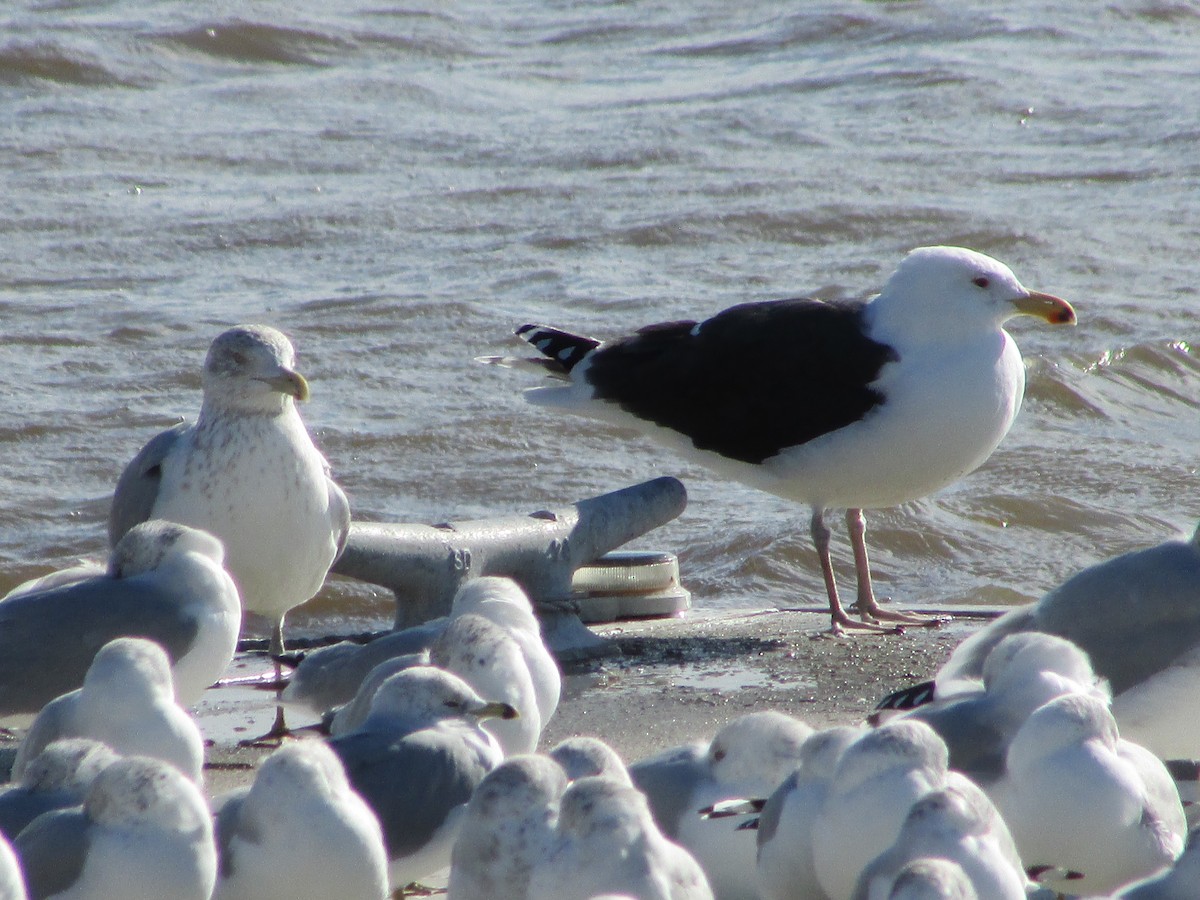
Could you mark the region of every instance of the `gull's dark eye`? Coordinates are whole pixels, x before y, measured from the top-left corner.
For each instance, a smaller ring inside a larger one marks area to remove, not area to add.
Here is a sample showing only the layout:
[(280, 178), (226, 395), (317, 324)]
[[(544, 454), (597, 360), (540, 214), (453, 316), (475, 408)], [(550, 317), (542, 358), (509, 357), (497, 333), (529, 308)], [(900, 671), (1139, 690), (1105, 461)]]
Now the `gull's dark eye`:
[(981, 275), (974, 278), (971, 282), (977, 287), (986, 289), (990, 284), (990, 279), (986, 276)]
[(455, 700), (445, 700), (444, 705), (450, 708), (456, 709), (461, 707), (461, 703)]

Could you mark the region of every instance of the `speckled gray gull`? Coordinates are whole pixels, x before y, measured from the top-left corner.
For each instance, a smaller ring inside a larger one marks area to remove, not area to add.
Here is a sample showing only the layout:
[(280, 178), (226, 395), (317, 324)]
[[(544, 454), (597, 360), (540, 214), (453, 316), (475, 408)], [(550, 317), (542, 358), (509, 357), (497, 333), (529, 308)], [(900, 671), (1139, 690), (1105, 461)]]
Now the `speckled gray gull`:
[(1039, 632), (1010, 634), (994, 646), (983, 665), (982, 682), (959, 680), (940, 692), (937, 699), (901, 714), (906, 718), (920, 720), (933, 727), (948, 745), (951, 766), (984, 786), (1003, 776), (1008, 745), (1031, 712), (1050, 700), (1069, 693), (1087, 693), (1105, 702), (1109, 701), (1108, 685), (1093, 672), (1087, 654), (1067, 639)]
[(25, 765), (23, 772), (0, 790), (0, 832), (11, 840), (37, 816), (49, 811), (82, 804), (89, 788), (99, 773), (118, 758), (118, 754), (105, 744), (88, 738), (64, 738), (51, 743)]
[(484, 723), (484, 728), (494, 734), (506, 756), (536, 751), (543, 725), (533, 679), (520, 647), (507, 630), (482, 615), (467, 613), (454, 617), (429, 650), (431, 663), (459, 676), (481, 696), (507, 703), (517, 710), (519, 716), (508, 719), (492, 719)]
[(388, 678), (374, 695), (368, 717), (357, 730), (331, 739), (330, 745), (342, 760), (351, 783), (380, 819), (389, 859), (389, 882), (393, 890), (447, 867), (467, 802), (484, 776), (504, 759), (496, 739), (480, 726), (489, 717), (517, 715), (514, 709), (502, 703), (485, 701), (459, 677), (430, 665), (402, 670)]
[(474, 792), (467, 806), (461, 830), (452, 852), (448, 889), (449, 900), (483, 900), (487, 898), (509, 898), (516, 900), (526, 897), (533, 868), (547, 856), (555, 839), (560, 799), (569, 782), (563, 770), (551, 757), (536, 755), (519, 755), (507, 759), (486, 775)]
[[(1095, 672), (1109, 682), (1113, 696), (1112, 707), (1123, 737), (1140, 743), (1164, 759), (1191, 759), (1200, 747), (1200, 693), (1194, 689), (1200, 677), (1200, 532), (1199, 528), (1189, 540), (1171, 540), (1150, 548), (1133, 551), (1084, 569), (1034, 603), (1011, 611), (964, 641), (937, 674), (932, 693), (938, 696), (949, 682), (979, 677), (989, 650), (1009, 633), (1040, 630), (1069, 639), (1088, 654)], [(895, 694), (904, 698), (917, 688)]]
[(625, 783), (632, 784), (627, 767), (617, 751), (601, 739), (593, 736), (573, 736), (561, 741), (548, 751), (548, 756), (559, 764), (570, 781), (591, 776), (603, 776)]
[(666, 838), (656, 826), (643, 793), (632, 787), (601, 776), (583, 778), (570, 784), (561, 798), (556, 838), (549, 853), (533, 868), (527, 900), (585, 900), (603, 894), (624, 894), (644, 900), (710, 900), (713, 896), (702, 868), (686, 849)]
[(26, 891), (24, 876), (21, 870), (19, 861), (8, 839), (0, 836), (0, 900), (27, 900), (28, 895)]
[(561, 689), (561, 677), (556, 661), (544, 642), (539, 623), (527, 594), (510, 578), (489, 576), (468, 581), (455, 593), (450, 615), (414, 627), (391, 633), (363, 645), (347, 641), (317, 649), (307, 654), (293, 673), (283, 695), (284, 702), (301, 705), (320, 715), (350, 702), (370, 672), (378, 665), (394, 657), (428, 650), (453, 618), (470, 613), (481, 615), (507, 630), (520, 647), (534, 684), (542, 726), (554, 715)]
[(862, 728), (839, 726), (814, 733), (804, 742), (796, 768), (767, 799), (762, 809), (757, 831), (757, 854), (756, 885), (762, 900), (795, 900), (800, 897), (810, 900), (828, 900), (816, 874), (813, 860), (812, 833), (814, 821), (823, 804), (839, 760), (844, 751), (863, 734)]
[(17, 838), (13, 845), (22, 863), (31, 897), (60, 897), (75, 900), (163, 900), (208, 900), (216, 882), (217, 862), (212, 817), (199, 788), (173, 766), (145, 757), (126, 757), (113, 762), (97, 776), (82, 806), (47, 813), (34, 820)]
[(0, 600), (0, 716), (9, 724), (26, 724), (51, 699), (80, 687), (97, 651), (112, 639), (124, 636), (144, 637), (162, 645), (171, 659), (175, 691), (181, 705), (193, 705), (224, 671), (235, 653), (241, 609), (235, 584), (223, 567), (222, 544), (207, 532), (154, 519), (130, 530), (113, 549), (106, 573), (41, 590), (22, 591)]
[(867, 732), (843, 751), (823, 803), (812, 826), (814, 870), (829, 900), (850, 900), (860, 874), (867, 864), (895, 842), (911, 805), (931, 791), (968, 780), (948, 770), (948, 753), (945, 743), (927, 724), (899, 719)]
[(905, 866), (919, 858), (936, 857), (953, 861), (962, 869), (976, 895), (994, 900), (1025, 900), (1029, 883), (1013, 840), (1002, 818), (986, 795), (969, 781), (930, 792), (915, 802), (910, 809), (894, 844), (868, 864), (859, 877), (853, 900), (886, 900)]
[[(1024, 394), (1025, 370), (1019, 350), (1002, 326), (1015, 315), (1031, 315), (1054, 324), (1075, 324), (1075, 312), (1063, 299), (1026, 289), (1004, 263), (962, 247), (921, 247), (907, 254), (876, 297), (864, 302), (797, 299), (739, 304), (700, 322), (678, 321), (651, 325), (620, 339), (604, 342), (541, 325), (525, 324), (515, 331), (546, 357), (530, 361), (488, 356), (480, 361), (501, 364), (524, 363), (567, 384), (526, 390), (525, 399), (543, 409), (579, 413), (637, 429), (724, 476), (811, 507), (811, 532), (825, 581), (833, 628), (877, 628), (880, 619), (914, 623), (921, 618), (880, 608), (872, 591), (862, 510), (908, 503), (945, 487), (980, 466), (998, 446), (1015, 420)], [(824, 515), (832, 507), (844, 508), (856, 563), (859, 622), (844, 611), (836, 588)]]
[(1120, 739), (1115, 721), (1105, 704), (1095, 697), (1070, 694), (1048, 702), (1030, 715), (1008, 747), (1006, 776), (988, 790), (1007, 822), (1026, 866), (1068, 871), (1079, 875), (1066, 883), (1044, 878), (1040, 882), (1063, 892), (1090, 896), (1112, 892), (1134, 881), (1153, 875), (1171, 864), (1183, 850), (1187, 824), (1174, 784), (1162, 763), (1145, 749)]
[(322, 740), (308, 739), (287, 743), (263, 762), (252, 784), (218, 798), (216, 819), (220, 864), (214, 900), (328, 900), (382, 900), (387, 894), (387, 858), (379, 822), (369, 806), (351, 787), (339, 758)]
[(52, 700), (37, 715), (19, 747), (12, 769), (13, 777), (21, 777), (27, 764), (52, 742), (61, 738), (83, 737), (101, 741), (120, 754), (148, 756), (170, 763), (198, 784), (203, 778), (204, 744), (200, 729), (192, 716), (175, 701), (169, 658), (157, 643), (141, 638), (117, 638), (99, 649), (81, 687)]
[(118, 480), (109, 521), (110, 540), (115, 543), (133, 524), (156, 516), (211, 531), (225, 543), (228, 568), (239, 588), (244, 609), (264, 616), (271, 624), (270, 652), (283, 653), (283, 624), (286, 613), (318, 593), (349, 532), (350, 514), (346, 497), (330, 476), (329, 465), (314, 444), (295, 404), (309, 397), (309, 384), (295, 368), (295, 350), (286, 335), (266, 325), (241, 325), (223, 332), (212, 342), (203, 367), (203, 399), (196, 423), (176, 426), (155, 436), (131, 461)]
[(724, 799), (767, 796), (796, 768), (804, 742), (812, 733), (812, 728), (792, 717), (771, 710), (746, 714), (725, 724), (707, 744), (701, 742), (668, 750), (628, 767), (634, 784), (646, 794), (655, 818), (663, 832), (687, 848), (704, 868), (715, 896), (724, 900), (752, 900), (755, 896), (756, 839), (753, 831), (739, 828), (746, 818), (702, 819), (700, 810)]

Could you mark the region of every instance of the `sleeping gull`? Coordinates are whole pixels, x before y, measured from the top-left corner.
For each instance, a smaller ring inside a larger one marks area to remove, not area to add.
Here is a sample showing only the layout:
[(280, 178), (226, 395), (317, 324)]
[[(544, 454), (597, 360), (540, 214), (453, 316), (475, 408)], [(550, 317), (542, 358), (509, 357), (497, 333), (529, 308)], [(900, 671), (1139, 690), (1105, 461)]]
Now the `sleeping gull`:
[(1028, 718), (1009, 745), (1006, 776), (988, 791), (1008, 824), (1026, 866), (1070, 871), (1078, 877), (1061, 884), (1052, 879), (1039, 879), (1043, 884), (1068, 893), (1091, 896), (1109, 892), (1168, 867), (1183, 849), (1186, 827), (1183, 809), (1166, 768), (1146, 750), (1119, 738), (1116, 724), (1103, 700), (1071, 693), (1043, 705)]
[(81, 687), (53, 700), (38, 714), (18, 749), (12, 769), (13, 777), (21, 777), (27, 764), (52, 742), (67, 737), (84, 737), (104, 742), (119, 754), (149, 756), (171, 764), (198, 784), (203, 780), (204, 744), (200, 729), (190, 714), (175, 702), (169, 660), (159, 644), (140, 638), (117, 638), (99, 649)]
[(198, 787), (171, 765), (146, 757), (126, 757), (113, 762), (97, 776), (82, 806), (47, 813), (34, 820), (14, 841), (32, 897), (68, 896), (76, 900), (106, 900), (117, 896), (125, 900), (189, 900), (208, 900), (215, 884), (217, 863), (211, 815)]
[[(531, 364), (570, 385), (527, 390), (526, 399), (539, 406), (581, 413), (644, 431), (721, 474), (782, 497), (811, 505), (811, 532), (824, 577), (834, 630), (875, 626), (881, 619), (913, 623), (928, 620), (880, 609), (874, 597), (864, 537), (863, 508), (893, 506), (924, 497), (982, 465), (1010, 429), (1023, 398), (1025, 375), (1021, 354), (1002, 326), (1008, 319), (1024, 313), (1058, 324), (1074, 324), (1075, 312), (1063, 299), (1025, 289), (1006, 265), (977, 252), (948, 246), (913, 249), (889, 278), (880, 294), (868, 302), (826, 302), (804, 299), (739, 304), (702, 322), (682, 321), (649, 326), (628, 337), (606, 343), (539, 325), (523, 325), (515, 332), (547, 357), (533, 361), (487, 356), (482, 362)], [(823, 516), (830, 507), (845, 507), (858, 578), (856, 610), (866, 622), (850, 619), (840, 604), (829, 554), (830, 533)]]
[(977, 894), (962, 867), (947, 859), (936, 857), (924, 857), (913, 860), (902, 867), (892, 882), (891, 891), (885, 895), (885, 900), (986, 900)]
[(561, 677), (555, 660), (544, 641), (530, 601), (523, 589), (509, 578), (490, 576), (470, 580), (460, 588), (453, 599), (450, 615), (413, 627), (390, 633), (365, 644), (346, 641), (314, 650), (307, 654), (293, 673), (283, 696), (285, 702), (303, 706), (320, 715), (351, 701), (368, 675), (379, 664), (394, 657), (427, 651), (454, 617), (470, 613), (481, 615), (507, 630), (520, 647), (532, 677), (542, 724), (548, 722), (556, 709), (561, 688)]
[(989, 651), (1008, 634), (1036, 630), (1068, 638), (1088, 654), (1095, 672), (1109, 682), (1113, 696), (1112, 710), (1123, 736), (1145, 746), (1163, 759), (1191, 759), (1200, 747), (1200, 693), (1194, 689), (1200, 673), (1200, 527), (1188, 541), (1173, 540), (1145, 549), (1130, 552), (1082, 570), (1035, 603), (1010, 611), (960, 644), (932, 682), (895, 692), (881, 702), (881, 706), (905, 706), (941, 695), (951, 682), (978, 677)]
[(1086, 693), (1108, 702), (1107, 685), (1094, 674), (1087, 655), (1068, 640), (1039, 632), (1010, 634), (993, 647), (983, 665), (982, 682), (962, 681), (948, 684), (935, 701), (917, 707), (903, 714), (905, 718), (920, 720), (933, 727), (948, 745), (951, 766), (985, 787), (1003, 775), (1007, 746), (1031, 712), (1050, 700), (1069, 693)]
[(430, 665), (429, 655), (427, 651), (394, 657), (379, 664), (372, 669), (351, 701), (335, 710), (328, 718), (328, 732), (332, 737), (353, 731), (360, 726), (370, 712), (370, 705), (375, 693), (384, 682), (395, 673), (419, 665)]
[(814, 820), (823, 803), (841, 755), (863, 732), (858, 728), (840, 726), (818, 732), (809, 737), (801, 748), (797, 768), (765, 801), (757, 830), (757, 886), (761, 900), (791, 900), (797, 896), (817, 900), (828, 900), (816, 875), (813, 859), (812, 834)]
[(218, 799), (217, 833), (221, 859), (215, 900), (328, 900), (333, 897), (379, 900), (387, 895), (387, 859), (379, 822), (365, 801), (351, 787), (339, 758), (320, 740), (301, 740), (283, 746), (263, 762), (250, 787), (238, 789)]
[(567, 778), (560, 766), (550, 757), (535, 755), (519, 755), (506, 760), (486, 775), (474, 792), (467, 806), (461, 830), (452, 853), (448, 889), (449, 900), (483, 900), (487, 898), (522, 898), (526, 896), (533, 867), (548, 854), (554, 838), (560, 798), (567, 785)]
[(1029, 884), (1012, 838), (1000, 815), (985, 794), (968, 781), (928, 793), (911, 806), (894, 845), (867, 865), (859, 878), (853, 900), (873, 900), (890, 897), (895, 883), (908, 864), (925, 857), (946, 859), (959, 866), (977, 896), (991, 900), (1025, 900)]
[(604, 894), (628, 895), (643, 900), (710, 900), (713, 896), (703, 871), (688, 851), (664, 837), (655, 824), (644, 795), (632, 787), (604, 777), (587, 777), (571, 783), (561, 798), (556, 840), (548, 854), (533, 867), (527, 900), (586, 900)]
[(11, 840), (37, 816), (49, 811), (82, 804), (88, 790), (98, 774), (119, 756), (107, 745), (88, 738), (64, 738), (51, 743), (25, 765), (23, 772), (0, 790), (0, 832)]
[(141, 636), (163, 645), (172, 661), (175, 690), (181, 705), (192, 705), (220, 676), (235, 654), (241, 607), (234, 582), (222, 567), (223, 551), (220, 542), (204, 531), (157, 520), (140, 524), (128, 532), (112, 552), (107, 573), (44, 590), (23, 591), (0, 600), (0, 716), (12, 723), (25, 723), (53, 698), (80, 687), (97, 651), (107, 642), (121, 636)]
[(543, 726), (531, 673), (519, 646), (508, 631), (480, 615), (469, 613), (454, 617), (430, 649), (431, 664), (458, 675), (481, 696), (507, 703), (518, 711), (516, 718), (488, 720), (483, 727), (493, 734), (506, 756), (534, 752)]
[(813, 733), (810, 727), (794, 718), (771, 710), (746, 714), (724, 725), (708, 744), (698, 743), (668, 750), (628, 767), (635, 786), (645, 792), (656, 821), (664, 834), (686, 847), (703, 867), (715, 895), (726, 900), (755, 897), (754, 880), (756, 845), (755, 832), (739, 828), (744, 818), (703, 819), (699, 810), (726, 799), (767, 795), (796, 768), (805, 740)]
[[(347, 498), (330, 477), (329, 465), (313, 443), (294, 403), (309, 398), (308, 382), (296, 371), (294, 347), (283, 333), (263, 325), (242, 325), (223, 332), (212, 342), (203, 369), (203, 401), (196, 424), (175, 426), (152, 439), (127, 466), (117, 484), (108, 525), (113, 544), (134, 524), (154, 516), (208, 530), (225, 542), (227, 566), (239, 589), (244, 609), (265, 616), (271, 623), (270, 653), (277, 656), (283, 652), (283, 623), (286, 612), (312, 598), (320, 589), (348, 534), (350, 516)], [(285, 730), (281, 707), (272, 733)]]
[(616, 750), (599, 738), (588, 736), (577, 736), (564, 739), (549, 751), (548, 755), (560, 765), (570, 781), (590, 776), (602, 776), (626, 783), (632, 783), (624, 762)]
[(868, 863), (894, 843), (911, 805), (929, 792), (967, 779), (947, 771), (948, 753), (944, 743), (930, 727), (917, 721), (896, 720), (864, 734), (842, 753), (824, 801), (812, 824), (813, 865), (822, 888), (831, 900), (849, 900), (859, 875)]
[(380, 820), (389, 857), (389, 882), (393, 890), (448, 866), (466, 803), (484, 776), (504, 759), (496, 740), (480, 726), (481, 719), (516, 716), (515, 710), (502, 703), (486, 702), (459, 677), (432, 666), (418, 666), (398, 672), (384, 682), (374, 696), (368, 717), (358, 729), (329, 741), (344, 765), (352, 786), (367, 802)]

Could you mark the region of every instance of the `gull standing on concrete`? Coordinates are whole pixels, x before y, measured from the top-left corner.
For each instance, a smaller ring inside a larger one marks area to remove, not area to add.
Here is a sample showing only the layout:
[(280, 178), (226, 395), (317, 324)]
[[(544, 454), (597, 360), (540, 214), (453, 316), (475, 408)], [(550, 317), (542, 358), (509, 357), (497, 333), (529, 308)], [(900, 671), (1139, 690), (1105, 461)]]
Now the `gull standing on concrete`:
[(450, 863), (451, 850), (460, 829), (465, 806), (483, 777), (503, 760), (503, 753), (495, 738), (481, 727), (481, 721), (495, 716), (513, 718), (517, 711), (505, 704), (485, 701), (459, 677), (429, 665), (402, 670), (386, 680), (374, 695), (368, 717), (358, 729), (329, 741), (344, 765), (352, 786), (374, 810), (382, 827), (389, 860), (389, 884), (393, 890), (434, 873)]
[(217, 861), (211, 813), (198, 787), (171, 765), (150, 758), (126, 757), (113, 762), (97, 776), (82, 806), (40, 815), (13, 842), (25, 873), (30, 894), (36, 897), (64, 896), (76, 900), (108, 900), (117, 896), (125, 900), (209, 900), (216, 882)]
[[(894, 506), (926, 496), (974, 470), (991, 455), (1011, 427), (1022, 401), (1026, 377), (1020, 352), (1002, 326), (1015, 315), (1030, 315), (1054, 324), (1074, 324), (1075, 312), (1063, 299), (1025, 289), (1007, 266), (982, 254), (956, 247), (923, 247), (909, 252), (875, 298), (865, 302), (825, 302), (807, 299), (744, 303), (701, 322), (681, 321), (651, 325), (610, 343), (530, 323), (515, 332), (542, 353), (545, 359), (481, 358), (485, 363), (533, 365), (568, 385), (527, 390), (525, 399), (538, 406), (584, 414), (643, 431), (724, 476), (811, 507), (811, 533), (824, 578), (834, 631), (855, 627), (876, 628), (880, 619), (920, 624), (929, 620), (881, 609), (872, 590), (862, 509)], [(824, 513), (834, 507), (844, 508), (859, 580), (855, 609), (865, 621), (852, 620), (842, 608), (834, 578)]]
[(382, 900), (387, 894), (387, 858), (379, 822), (367, 803), (351, 788), (340, 760), (322, 740), (302, 740), (283, 746), (264, 761), (251, 785), (218, 798), (217, 835), (220, 857), (220, 870), (214, 900)]
[(630, 765), (629, 769), (634, 785), (646, 793), (652, 812), (663, 833), (688, 849), (704, 869), (715, 896), (724, 900), (742, 900), (755, 897), (756, 840), (754, 831), (738, 828), (748, 817), (701, 818), (700, 810), (726, 799), (767, 796), (797, 767), (803, 746), (814, 730), (795, 718), (771, 710), (746, 714), (724, 725), (707, 745), (701, 742), (672, 749)]
[[(350, 519), (348, 499), (330, 476), (329, 465), (313, 443), (294, 403), (309, 399), (309, 384), (295, 368), (295, 352), (286, 335), (265, 325), (243, 325), (225, 331), (213, 341), (204, 364), (202, 405), (196, 423), (167, 429), (149, 442), (126, 467), (117, 484), (109, 520), (110, 539), (114, 544), (132, 525), (154, 516), (209, 530), (225, 544), (227, 566), (240, 591), (244, 609), (266, 617), (271, 624), (270, 652), (276, 656), (283, 652), (283, 620), (288, 611), (315, 596), (348, 535)], [(273, 733), (285, 730), (280, 706)]]
[(165, 651), (155, 643), (141, 638), (117, 638), (100, 649), (88, 671), (82, 687), (53, 700), (38, 714), (18, 750), (12, 769), (13, 777), (21, 778), (27, 765), (53, 742), (62, 738), (83, 737), (103, 742), (119, 754), (147, 756), (169, 763), (200, 785), (203, 777), (204, 745), (200, 730), (192, 716), (175, 701), (170, 665)]
[(0, 716), (12, 724), (25, 724), (51, 700), (81, 686), (97, 652), (110, 640), (124, 636), (145, 637), (163, 646), (173, 662), (173, 680), (179, 703), (191, 706), (220, 677), (235, 653), (241, 610), (236, 586), (224, 568), (222, 544), (207, 532), (155, 519), (132, 528), (113, 549), (107, 572), (41, 589), (21, 587), (0, 601)]

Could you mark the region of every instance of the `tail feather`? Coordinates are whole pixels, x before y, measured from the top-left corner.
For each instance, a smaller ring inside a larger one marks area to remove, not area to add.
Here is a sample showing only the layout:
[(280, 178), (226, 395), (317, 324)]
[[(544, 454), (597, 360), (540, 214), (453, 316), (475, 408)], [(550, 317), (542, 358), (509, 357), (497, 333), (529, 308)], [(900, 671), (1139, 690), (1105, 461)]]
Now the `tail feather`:
[(890, 693), (879, 702), (875, 708), (877, 710), (907, 710), (923, 705), (935, 699), (935, 681), (928, 681)]
[(547, 326), (535, 324), (525, 324), (516, 329), (515, 334), (529, 343), (542, 353), (553, 366), (557, 366), (561, 374), (569, 373), (585, 356), (600, 345), (600, 341), (588, 337), (577, 335)]

